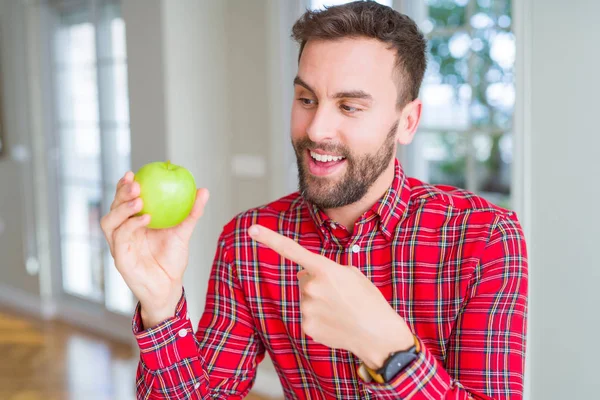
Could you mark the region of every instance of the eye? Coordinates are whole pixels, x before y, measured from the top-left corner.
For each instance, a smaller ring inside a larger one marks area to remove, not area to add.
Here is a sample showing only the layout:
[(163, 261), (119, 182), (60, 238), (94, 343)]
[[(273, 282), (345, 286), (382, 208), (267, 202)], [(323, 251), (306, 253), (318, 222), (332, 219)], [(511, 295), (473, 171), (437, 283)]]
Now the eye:
[(313, 100), (308, 98), (298, 98), (302, 105), (308, 107), (315, 105), (317, 103)]
[(355, 107), (354, 107), (342, 104), (340, 107), (342, 108), (342, 110), (348, 113), (355, 113), (363, 110), (360, 109)]

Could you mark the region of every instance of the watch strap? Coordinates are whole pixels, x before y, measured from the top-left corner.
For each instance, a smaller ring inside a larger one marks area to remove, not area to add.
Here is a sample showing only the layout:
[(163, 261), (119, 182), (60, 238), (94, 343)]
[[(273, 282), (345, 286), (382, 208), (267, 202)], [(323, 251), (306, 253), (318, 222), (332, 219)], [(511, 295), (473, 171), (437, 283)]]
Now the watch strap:
[(413, 335), (415, 344), (407, 350), (400, 351), (391, 353), (381, 368), (374, 370), (361, 363), (357, 371), (360, 378), (367, 383), (374, 381), (378, 383), (384, 383), (388, 382), (392, 379), (416, 358), (421, 349), (417, 337)]

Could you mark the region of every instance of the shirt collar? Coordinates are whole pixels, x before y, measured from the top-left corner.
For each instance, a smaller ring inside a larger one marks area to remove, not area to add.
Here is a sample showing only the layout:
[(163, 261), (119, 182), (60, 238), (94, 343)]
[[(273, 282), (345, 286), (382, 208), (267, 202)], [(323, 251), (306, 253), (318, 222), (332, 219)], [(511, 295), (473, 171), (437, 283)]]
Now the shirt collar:
[[(366, 224), (376, 219), (379, 221), (378, 228), (388, 240), (391, 240), (397, 225), (407, 215), (411, 189), (409, 182), (399, 161), (395, 158), (395, 171), (394, 178), (390, 186), (379, 200), (366, 212), (357, 220), (356, 224)], [(309, 212), (316, 226), (318, 227), (321, 234), (326, 239), (331, 239), (331, 225), (333, 222), (321, 209), (314, 204), (306, 201)]]

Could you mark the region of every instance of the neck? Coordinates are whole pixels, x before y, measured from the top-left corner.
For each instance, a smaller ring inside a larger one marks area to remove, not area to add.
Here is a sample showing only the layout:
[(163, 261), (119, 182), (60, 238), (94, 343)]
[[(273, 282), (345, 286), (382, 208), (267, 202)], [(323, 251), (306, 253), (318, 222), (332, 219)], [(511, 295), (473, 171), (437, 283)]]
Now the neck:
[(389, 166), (374, 183), (365, 195), (359, 201), (342, 207), (329, 209), (324, 209), (325, 214), (334, 221), (343, 225), (350, 233), (354, 233), (354, 226), (357, 220), (379, 200), (389, 188), (393, 181), (395, 173), (394, 157)]

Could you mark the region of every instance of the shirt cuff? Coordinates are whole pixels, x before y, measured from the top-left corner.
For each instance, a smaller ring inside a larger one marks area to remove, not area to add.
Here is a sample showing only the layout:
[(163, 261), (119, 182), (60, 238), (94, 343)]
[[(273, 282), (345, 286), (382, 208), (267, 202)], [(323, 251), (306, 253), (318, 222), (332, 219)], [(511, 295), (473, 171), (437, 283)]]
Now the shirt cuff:
[(176, 307), (175, 315), (154, 327), (144, 330), (141, 317), (141, 305), (138, 301), (135, 311), (132, 323), (132, 329), (140, 350), (140, 354), (142, 361), (149, 370), (153, 372), (169, 367), (189, 358), (198, 357), (197, 348), (192, 325), (187, 312), (187, 304), (184, 291)]
[(389, 382), (381, 384), (374, 382), (366, 385), (369, 390), (380, 398), (388, 399), (419, 400), (426, 400), (436, 398), (443, 398), (445, 393), (453, 388), (452, 380), (448, 374), (439, 364), (436, 358), (430, 353), (421, 340), (417, 338), (421, 349), (416, 359), (410, 364), (405, 369)]

